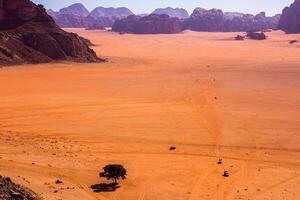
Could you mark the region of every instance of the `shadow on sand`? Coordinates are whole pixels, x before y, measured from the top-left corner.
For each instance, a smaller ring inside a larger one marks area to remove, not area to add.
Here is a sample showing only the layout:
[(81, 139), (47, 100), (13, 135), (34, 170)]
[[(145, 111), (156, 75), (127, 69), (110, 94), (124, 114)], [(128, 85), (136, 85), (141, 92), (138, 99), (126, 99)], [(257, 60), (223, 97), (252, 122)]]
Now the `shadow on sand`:
[(94, 192), (113, 192), (120, 187), (117, 183), (108, 183), (110, 184), (104, 183), (100, 183), (102, 184), (97, 184), (91, 185), (91, 189), (92, 188)]

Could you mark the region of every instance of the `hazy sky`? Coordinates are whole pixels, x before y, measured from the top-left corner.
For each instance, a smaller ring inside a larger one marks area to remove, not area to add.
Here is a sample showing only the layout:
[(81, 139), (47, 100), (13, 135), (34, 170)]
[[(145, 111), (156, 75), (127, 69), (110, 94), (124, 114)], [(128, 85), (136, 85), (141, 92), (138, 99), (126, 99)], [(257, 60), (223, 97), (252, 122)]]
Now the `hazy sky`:
[(130, 8), (133, 12), (137, 14), (144, 13), (148, 13), (152, 12), (155, 8), (171, 6), (172, 7), (181, 7), (187, 9), (191, 13), (195, 7), (210, 8), (219, 8), (225, 11), (237, 11), (247, 13), (257, 14), (261, 11), (266, 11), (267, 15), (272, 15), (280, 13), (284, 7), (289, 5), (295, 0), (149, 0), (145, 1), (141, 0), (32, 0), (36, 3), (43, 4), (47, 8), (51, 8), (55, 10), (59, 10), (61, 8), (69, 5), (73, 3), (82, 3), (90, 10), (98, 6), (109, 7), (117, 7), (124, 6)]

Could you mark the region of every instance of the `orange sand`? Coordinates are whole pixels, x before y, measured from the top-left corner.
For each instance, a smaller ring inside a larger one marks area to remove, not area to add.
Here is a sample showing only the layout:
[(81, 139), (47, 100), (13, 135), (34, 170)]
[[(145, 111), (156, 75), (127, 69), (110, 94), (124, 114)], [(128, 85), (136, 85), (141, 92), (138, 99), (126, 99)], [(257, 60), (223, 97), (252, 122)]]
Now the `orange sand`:
[[(231, 38), (237, 33), (201, 33), (189, 32), (173, 35), (120, 35), (115, 33), (75, 29), (71, 30), (92, 40), (97, 46), (93, 47), (97, 53), (109, 59), (106, 64), (85, 64), (63, 63), (13, 67), (0, 69), (0, 174), (10, 176), (13, 180), (34, 190), (47, 200), (57, 199), (70, 200), (80, 199), (119, 200), (230, 200), (236, 199), (255, 200), (295, 200), (300, 199), (300, 44), (288, 44), (289, 39), (300, 39), (300, 35), (285, 35), (281, 32), (268, 33), (269, 38), (265, 41), (235, 41)], [(121, 188), (113, 193), (93, 193), (89, 185), (103, 181), (98, 178), (98, 173), (107, 163), (121, 163), (128, 169), (128, 179), (121, 181)], [(227, 178), (222, 177), (223, 170), (228, 170), (231, 176)], [(53, 182), (59, 178), (65, 182), (61, 185), (57, 185)], [(218, 158), (223, 158), (224, 165), (216, 165)], [(169, 146), (177, 146), (177, 151), (169, 151)]]

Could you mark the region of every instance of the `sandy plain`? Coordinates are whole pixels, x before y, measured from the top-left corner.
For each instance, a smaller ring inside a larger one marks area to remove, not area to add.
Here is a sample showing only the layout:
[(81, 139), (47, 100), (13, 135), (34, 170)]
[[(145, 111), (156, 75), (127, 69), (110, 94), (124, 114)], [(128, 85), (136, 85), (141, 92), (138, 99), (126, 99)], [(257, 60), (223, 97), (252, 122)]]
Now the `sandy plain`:
[[(279, 31), (268, 33), (267, 41), (236, 41), (232, 39), (237, 33), (198, 33), (187, 31), (182, 34), (170, 35), (120, 35), (115, 33), (99, 31), (86, 31), (79, 29), (68, 29), (90, 39), (96, 46), (92, 47), (98, 55), (108, 59), (107, 63), (95, 64), (57, 63), (0, 68), (0, 174), (11, 177), (15, 181), (30, 188), (40, 194), (44, 199), (83, 200), (95, 199), (104, 200), (230, 200), (238, 199), (253, 200), (291, 200), (300, 198), (300, 44), (288, 44), (289, 39), (300, 39), (300, 35), (286, 35)], [(89, 185), (105, 181), (98, 178), (98, 172), (108, 163), (121, 163), (128, 169), (128, 178), (121, 182), (121, 188), (113, 193), (93, 193)], [(227, 178), (222, 176), (223, 170), (228, 170), (231, 176)], [(56, 179), (61, 179), (64, 183), (60, 185), (54, 183)], [(169, 151), (169, 146), (177, 146), (176, 151)], [(219, 158), (225, 162), (221, 165), (216, 165)]]

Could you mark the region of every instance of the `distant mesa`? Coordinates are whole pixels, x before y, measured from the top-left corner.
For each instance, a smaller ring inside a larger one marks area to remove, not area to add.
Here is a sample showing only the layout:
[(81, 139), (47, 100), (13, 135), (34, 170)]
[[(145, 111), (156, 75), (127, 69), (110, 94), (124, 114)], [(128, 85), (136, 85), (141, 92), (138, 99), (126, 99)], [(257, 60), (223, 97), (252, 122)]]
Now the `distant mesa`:
[(48, 14), (52, 16), (52, 17), (60, 27), (65, 28), (76, 28), (97, 29), (103, 29), (106, 27), (111, 27), (116, 19), (123, 18), (133, 14), (128, 8), (122, 7), (118, 8), (114, 8), (110, 7), (111, 8), (98, 7), (90, 12), (81, 4), (77, 3), (65, 8), (64, 8), (57, 12), (55, 12), (52, 10), (47, 10)]
[[(115, 30), (123, 24), (122, 32), (141, 33), (178, 33), (178, 21), (181, 30), (190, 30), (204, 32), (237, 32), (262, 31), (280, 28), (287, 30), (287, 32), (297, 32), (299, 20), (296, 13), (300, 11), (300, 6), (296, 6), (296, 2), (290, 8), (286, 8), (282, 17), (279, 14), (271, 17), (267, 16), (264, 11), (256, 15), (240, 13), (238, 12), (224, 12), (219, 9), (212, 9), (208, 10), (201, 8), (196, 8), (191, 15), (183, 8), (174, 8), (168, 7), (155, 9), (150, 15), (146, 14), (142, 14), (132, 17), (133, 13), (132, 11), (125, 7), (116, 8), (110, 7), (111, 8), (98, 7), (89, 12), (83, 5), (78, 3), (62, 9), (57, 12), (50, 10), (47, 11), (61, 28), (67, 28), (103, 29), (106, 27), (116, 27), (112, 29)], [(158, 16), (162, 16), (167, 15), (171, 18), (167, 20), (163, 17), (159, 20)], [(146, 19), (151, 27), (145, 28)], [(167, 24), (157, 24), (163, 21)], [(278, 26), (280, 19), (282, 24)], [(173, 18), (178, 18), (179, 20), (171, 19)], [(299, 3), (300, 0), (295, 0)], [(166, 26), (165, 29), (161, 27)]]
[(126, 17), (130, 15), (131, 15), (135, 14), (129, 10), (129, 9), (125, 7), (113, 8), (114, 7), (106, 8), (102, 7), (98, 7), (91, 11), (91, 13), (89, 15), (95, 18), (102, 17), (118, 18), (122, 18)]
[(190, 17), (184, 21), (182, 26), (183, 30), (188, 29), (195, 31), (214, 32), (236, 32), (257, 31), (261, 31), (267, 29), (273, 29), (277, 28), (278, 21), (280, 16), (278, 15), (271, 17), (267, 17), (263, 11), (257, 15), (246, 14), (234, 12), (224, 12), (219, 9), (214, 9), (208, 10), (201, 8), (196, 8)]
[(185, 19), (189, 17), (189, 14), (185, 9), (181, 8), (174, 8), (169, 7), (165, 8), (159, 8), (153, 11), (152, 14), (162, 15), (163, 14), (169, 15), (171, 17), (176, 17), (180, 19)]
[(162, 15), (152, 14), (144, 17), (132, 15), (122, 19), (116, 20), (112, 28), (113, 31), (123, 33), (144, 34), (168, 34), (177, 33), (181, 32), (181, 22), (178, 18), (174, 18), (170, 17), (167, 15)]
[(19, 0), (15, 1), (7, 0), (2, 0), (0, 6), (0, 65), (12, 65), (28, 63), (35, 63), (50, 62), (56, 60), (67, 60), (81, 62), (97, 62), (102, 60), (97, 57), (95, 52), (91, 49), (89, 47), (86, 40), (84, 40), (76, 34), (66, 32), (59, 28), (41, 5), (36, 5), (29, 0)]
[(300, 33), (300, 0), (295, 0), (295, 2), (288, 7), (284, 8), (284, 9), (280, 18), (278, 28), (283, 30), (284, 31), (289, 34), (298, 33)]

